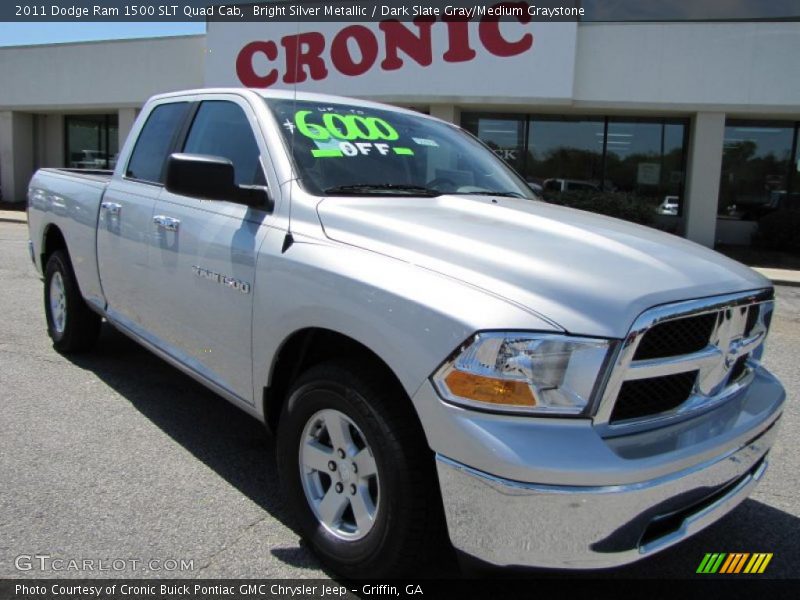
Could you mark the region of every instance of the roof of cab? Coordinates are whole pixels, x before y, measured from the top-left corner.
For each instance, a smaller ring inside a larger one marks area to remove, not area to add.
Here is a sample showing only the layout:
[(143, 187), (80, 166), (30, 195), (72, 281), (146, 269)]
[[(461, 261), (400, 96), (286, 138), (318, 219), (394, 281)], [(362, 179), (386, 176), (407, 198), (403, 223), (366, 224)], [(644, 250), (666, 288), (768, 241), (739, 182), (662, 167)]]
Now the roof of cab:
[(351, 97), (310, 92), (297, 91), (290, 89), (257, 89), (241, 87), (217, 87), (213, 88), (202, 88), (170, 92), (152, 96), (148, 101), (187, 96), (225, 94), (234, 94), (252, 98), (256, 96), (266, 99), (295, 99), (301, 101), (312, 101), (339, 104), (356, 104), (360, 106), (370, 107), (404, 113), (438, 121), (447, 122), (437, 118), (417, 111), (388, 104)]

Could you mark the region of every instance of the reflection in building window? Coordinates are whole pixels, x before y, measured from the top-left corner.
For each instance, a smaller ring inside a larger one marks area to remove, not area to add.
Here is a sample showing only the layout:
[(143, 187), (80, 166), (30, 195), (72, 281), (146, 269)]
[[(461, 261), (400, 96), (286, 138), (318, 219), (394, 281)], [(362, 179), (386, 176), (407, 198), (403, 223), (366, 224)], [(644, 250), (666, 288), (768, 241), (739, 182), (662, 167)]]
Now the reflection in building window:
[(610, 120), (607, 133), (604, 182), (605, 188), (630, 193), (658, 205), (658, 213), (666, 215), (678, 215), (683, 186), (687, 127), (682, 122), (656, 121), (624, 121)]
[(66, 160), (67, 166), (71, 168), (98, 169), (114, 169), (118, 154), (118, 118), (116, 114), (105, 114), (103, 115), (69, 115), (65, 117), (65, 132)]
[(602, 163), (604, 123), (602, 119), (583, 120), (579, 119), (551, 119), (538, 117), (531, 121), (527, 146), (528, 154), (528, 162), (526, 166), (526, 177), (546, 189), (552, 191), (584, 191), (601, 188), (602, 183)]
[(463, 126), (483, 140), (523, 176), (536, 192), (549, 194), (566, 192), (613, 191), (629, 193), (652, 206), (654, 211), (662, 215), (679, 216), (681, 212), (688, 133), (688, 121), (681, 119), (625, 119), (613, 117), (573, 117), (529, 115), (492, 115), (477, 113), (465, 113), (462, 120)]
[(524, 173), (525, 157), (525, 134), (526, 120), (524, 116), (505, 115), (495, 116), (472, 113), (463, 115), (462, 123), (464, 128), (472, 132), (485, 143), (500, 157), (520, 173)]
[(718, 210), (719, 217), (731, 219), (757, 220), (769, 212), (798, 202), (798, 190), (789, 189), (789, 178), (793, 161), (791, 160), (795, 131), (794, 123), (741, 121), (729, 120), (726, 124), (723, 151)]
[(800, 125), (799, 123), (795, 129), (793, 142), (794, 152), (793, 158), (789, 168), (791, 174), (789, 182), (789, 188), (793, 196), (794, 207), (800, 207), (800, 143), (798, 143), (798, 139), (800, 136)]

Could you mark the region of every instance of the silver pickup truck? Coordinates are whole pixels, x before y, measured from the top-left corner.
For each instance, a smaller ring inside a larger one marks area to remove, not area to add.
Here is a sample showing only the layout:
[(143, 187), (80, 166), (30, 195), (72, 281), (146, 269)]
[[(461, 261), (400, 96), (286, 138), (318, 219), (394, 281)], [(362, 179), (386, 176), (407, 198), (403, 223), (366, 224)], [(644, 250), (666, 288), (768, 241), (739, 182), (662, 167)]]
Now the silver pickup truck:
[(89, 350), (95, 343), (102, 319), (266, 424), (277, 436), (277, 459), (286, 496), (302, 534), (325, 563), (344, 576), (406, 574), (428, 559), (437, 533), (446, 531), (457, 550), (491, 564), (567, 568), (601, 568), (628, 563), (675, 544), (719, 519), (744, 500), (764, 473), (786, 395), (780, 383), (759, 364), (773, 309), (773, 288), (756, 272), (684, 239), (625, 222), (540, 202), (522, 179), (476, 139), (455, 126), (409, 110), (340, 97), (237, 89), (210, 89), (160, 95), (147, 102), (124, 146), (114, 173), (42, 168), (29, 185), (30, 256), (44, 277), (44, 306), (54, 347), (63, 353)]

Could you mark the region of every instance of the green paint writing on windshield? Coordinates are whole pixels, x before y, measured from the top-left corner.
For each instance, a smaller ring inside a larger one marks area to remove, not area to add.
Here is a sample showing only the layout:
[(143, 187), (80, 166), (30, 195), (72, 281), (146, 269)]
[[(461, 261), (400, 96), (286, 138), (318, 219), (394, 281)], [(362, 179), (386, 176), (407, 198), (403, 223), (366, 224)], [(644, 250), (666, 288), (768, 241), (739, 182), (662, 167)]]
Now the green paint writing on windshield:
[(414, 156), (414, 151), (407, 147), (393, 146), (386, 142), (393, 142), (399, 139), (399, 133), (390, 123), (379, 117), (356, 114), (343, 114), (332, 112), (316, 112), (309, 110), (302, 110), (295, 113), (294, 121), (298, 132), (315, 142), (318, 147), (310, 151), (314, 158), (349, 157), (362, 155), (387, 156), (393, 155), (404, 156)]
[(354, 114), (342, 114), (327, 112), (322, 114), (322, 123), (309, 122), (309, 117), (314, 111), (302, 110), (295, 113), (295, 123), (299, 132), (312, 140), (323, 141), (332, 138), (348, 141), (360, 140), (371, 141), (393, 141), (399, 139), (399, 134), (388, 122), (381, 118)]

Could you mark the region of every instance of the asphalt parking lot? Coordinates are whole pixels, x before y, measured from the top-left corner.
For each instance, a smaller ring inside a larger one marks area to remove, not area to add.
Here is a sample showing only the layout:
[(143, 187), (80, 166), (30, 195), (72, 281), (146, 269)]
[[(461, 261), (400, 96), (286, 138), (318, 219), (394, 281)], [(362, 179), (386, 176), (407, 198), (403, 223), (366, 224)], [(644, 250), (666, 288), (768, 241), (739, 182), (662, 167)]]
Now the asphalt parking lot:
[[(26, 254), (27, 227), (0, 222), (0, 577), (168, 576), (202, 578), (225, 577), (318, 577), (327, 575), (288, 524), (287, 509), (278, 491), (273, 444), (254, 420), (106, 326), (95, 354), (66, 359), (54, 351), (47, 336), (41, 299), (42, 285)], [(797, 400), (800, 390), (800, 287), (778, 289), (778, 306), (766, 352), (766, 364), (782, 379), (789, 395), (779, 439), (772, 453), (770, 469), (755, 494), (727, 517), (689, 541), (640, 563), (600, 574), (613, 577), (692, 577), (705, 552), (774, 552), (765, 576), (795, 578), (800, 573), (800, 453), (794, 449), (800, 430)], [(39, 554), (56, 559), (123, 560), (125, 569), (100, 572), (39, 570), (40, 562), (17, 558)], [(444, 560), (441, 568), (444, 575), (456, 575), (455, 564)]]

